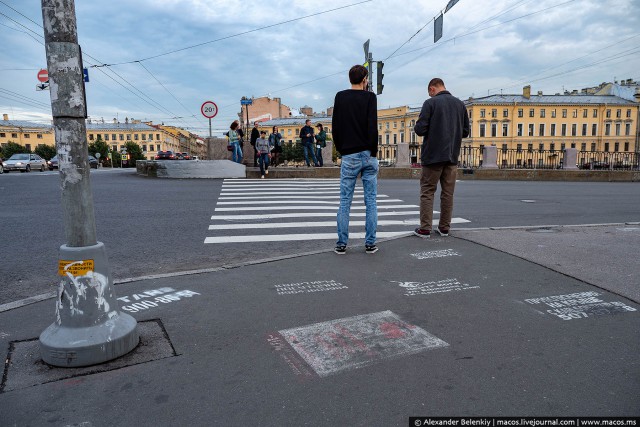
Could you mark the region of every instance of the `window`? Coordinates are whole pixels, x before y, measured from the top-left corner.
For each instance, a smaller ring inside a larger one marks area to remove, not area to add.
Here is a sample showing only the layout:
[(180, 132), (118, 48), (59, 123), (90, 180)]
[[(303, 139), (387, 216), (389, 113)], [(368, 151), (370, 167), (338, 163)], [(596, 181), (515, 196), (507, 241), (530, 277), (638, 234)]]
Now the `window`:
[(483, 123), (481, 123), (479, 129), (479, 136), (481, 137), (485, 137), (486, 135), (486, 125)]
[(397, 129), (397, 122), (393, 122), (393, 128), (396, 129)]
[(402, 122), (400, 122), (400, 126), (403, 130), (405, 128), (405, 124), (404, 121)]
[(129, 134), (126, 135), (126, 140), (129, 141), (131, 141), (131, 135)]
[(562, 118), (567, 118), (567, 109), (562, 109)]
[(89, 134), (89, 140), (93, 141), (94, 139), (94, 134)]
[(575, 109), (573, 111), (573, 118), (577, 118), (578, 116), (578, 111), (579, 110)]
[(555, 143), (550, 143), (550, 152), (554, 152), (555, 150)]
[(614, 147), (614, 152), (619, 152), (619, 143), (617, 142), (615, 142)]
[(605, 136), (610, 136), (611, 130), (611, 125), (610, 123), (606, 123), (605, 126)]
[(534, 110), (532, 107), (529, 111), (529, 117), (534, 117)]
[(385, 136), (385, 141), (387, 145), (390, 143), (390, 136), (391, 135), (387, 134)]
[(572, 136), (577, 136), (577, 124), (572, 124)]
[[(565, 151), (565, 143), (561, 143), (561, 151)], [(575, 148), (575, 144), (572, 144), (571, 148)]]
[[(509, 117), (508, 113), (508, 109), (503, 109), (503, 118), (507, 118)], [(629, 111), (630, 113), (630, 110)]]
[(551, 136), (555, 136), (556, 134), (556, 125), (554, 122), (552, 125), (551, 123), (551, 127), (550, 134)]
[(405, 134), (403, 131), (400, 135), (400, 142), (403, 143), (405, 142)]
[(551, 116), (552, 118), (556, 118), (556, 109), (553, 109), (551, 112)]
[(617, 109), (616, 112), (616, 118), (621, 118), (621, 109)]
[(598, 135), (597, 134), (597, 124), (593, 124), (592, 127), (592, 131), (591, 135), (594, 136)]
[(112, 151), (115, 152), (117, 151), (117, 145), (112, 145)]
[(621, 126), (621, 124), (620, 123), (616, 123), (615, 128), (615, 134), (616, 136), (620, 136)]
[(545, 134), (545, 124), (540, 124), (539, 127), (539, 136), (544, 136)]
[(29, 139), (30, 138), (30, 134), (24, 134), (24, 138)]
[(507, 137), (508, 135), (508, 124), (504, 123), (502, 125), (502, 135), (503, 137)]
[(567, 126), (566, 124), (562, 124), (561, 127), (561, 136), (566, 136), (567, 134)]
[(583, 124), (582, 127), (582, 136), (586, 136), (587, 134), (588, 125), (587, 124)]
[(631, 125), (628, 123), (626, 124), (625, 125), (625, 136), (630, 136)]
[(386, 129), (389, 130), (390, 128), (390, 124), (391, 123), (387, 122), (384, 124), (386, 125)]
[(611, 111), (612, 110), (608, 109), (606, 111), (606, 118), (611, 118)]
[(393, 143), (396, 144), (397, 144), (397, 134), (393, 134)]
[(25, 144), (25, 148), (27, 151), (31, 151), (31, 144)]
[(539, 146), (539, 152), (543, 152), (544, 150), (544, 143), (540, 143)]
[(108, 134), (104, 134), (104, 141), (109, 141), (109, 136)]
[(502, 144), (502, 150), (505, 154), (507, 152), (508, 148), (508, 144)]
[(518, 117), (521, 118), (523, 117), (523, 109), (519, 108), (521, 109), (518, 109)]
[(519, 123), (521, 124), (517, 124), (517, 136), (523, 136), (523, 124)]
[(626, 113), (626, 117), (629, 118), (631, 118), (631, 109), (627, 109)]
[(141, 137), (144, 142), (146, 139), (146, 134), (142, 134)]
[(16, 138), (19, 136), (17, 135), (19, 134), (15, 133), (10, 134), (13, 135), (10, 137), (14, 138)]
[(583, 109), (583, 118), (587, 118), (588, 116), (588, 111), (587, 109)]
[(159, 141), (160, 139), (160, 134), (156, 134), (156, 141)]
[(593, 118), (597, 118), (598, 114), (598, 110), (597, 109), (593, 109)]
[(113, 141), (114, 140), (115, 142), (116, 138), (116, 134), (112, 134), (111, 136)]
[(528, 149), (528, 152), (533, 152), (533, 145), (534, 144), (530, 143), (528, 145), (527, 151)]
[(522, 144), (517, 144), (517, 152), (521, 152), (522, 150)]
[(491, 126), (491, 135), (492, 137), (496, 137), (497, 135), (497, 125), (496, 123), (492, 123)]
[(545, 118), (546, 116), (546, 111), (545, 109), (541, 109), (540, 112), (540, 118)]
[(378, 144), (382, 144), (382, 135), (378, 135)]
[(480, 118), (485, 118), (485, 109), (480, 109)]
[(629, 142), (625, 142), (624, 145), (624, 151), (627, 152), (629, 151)]
[(148, 140), (151, 141), (153, 140), (153, 135), (154, 134), (150, 133), (148, 135)]
[(591, 150), (589, 151), (595, 152), (596, 150), (596, 143), (591, 143)]
[(605, 152), (609, 152), (609, 144), (608, 142), (604, 144), (604, 150)]
[(139, 136), (138, 134), (134, 134), (134, 140), (137, 141), (139, 140)]
[(123, 134), (119, 134), (119, 140), (122, 141), (124, 140), (124, 136)]
[(528, 132), (528, 136), (534, 136), (534, 124), (529, 124)]
[(586, 143), (581, 143), (581, 151), (586, 151)]
[(37, 139), (42, 139), (43, 137), (43, 135), (39, 133), (37, 135)]
[(491, 117), (493, 118), (497, 118), (497, 109), (492, 109), (491, 113)]
[(143, 144), (142, 146), (142, 150), (145, 151), (147, 151), (147, 147), (146, 144)]

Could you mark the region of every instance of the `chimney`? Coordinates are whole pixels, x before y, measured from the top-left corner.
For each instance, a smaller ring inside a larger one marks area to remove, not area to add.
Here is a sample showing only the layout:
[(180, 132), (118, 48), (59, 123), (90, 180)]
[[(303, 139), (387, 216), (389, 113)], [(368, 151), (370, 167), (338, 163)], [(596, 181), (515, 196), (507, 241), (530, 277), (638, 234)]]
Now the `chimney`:
[(571, 95), (576, 95), (578, 94), (578, 90), (573, 90), (571, 93)]
[(634, 97), (636, 102), (640, 103), (640, 87), (636, 87)]
[(3, 119), (4, 121), (8, 121), (9, 119), (9, 118), (8, 114), (3, 114)]
[(531, 93), (531, 86), (529, 85), (523, 87), (523, 97), (527, 99), (530, 99)]
[(543, 91), (538, 91), (537, 94), (538, 96), (542, 96), (543, 95)]

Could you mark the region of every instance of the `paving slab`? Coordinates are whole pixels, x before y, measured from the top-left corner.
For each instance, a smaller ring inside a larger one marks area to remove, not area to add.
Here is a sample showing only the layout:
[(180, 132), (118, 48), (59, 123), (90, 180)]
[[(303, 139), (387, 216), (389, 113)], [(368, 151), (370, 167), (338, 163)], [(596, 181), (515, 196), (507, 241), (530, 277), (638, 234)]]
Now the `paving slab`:
[[(330, 252), (181, 277), (151, 279), (116, 286), (122, 309), (140, 321), (159, 319), (177, 355), (107, 371), (2, 391), (0, 398), (3, 425), (248, 425), (407, 425), (410, 416), (639, 416), (640, 383), (640, 315), (637, 302), (501, 251), (456, 237), (424, 239), (408, 237), (380, 243), (379, 253), (365, 255), (363, 247), (350, 247), (343, 257)], [(53, 320), (53, 301), (44, 301), (0, 314), (0, 343), (7, 358), (10, 342), (33, 339)], [(8, 357), (3, 382), (20, 368)]]

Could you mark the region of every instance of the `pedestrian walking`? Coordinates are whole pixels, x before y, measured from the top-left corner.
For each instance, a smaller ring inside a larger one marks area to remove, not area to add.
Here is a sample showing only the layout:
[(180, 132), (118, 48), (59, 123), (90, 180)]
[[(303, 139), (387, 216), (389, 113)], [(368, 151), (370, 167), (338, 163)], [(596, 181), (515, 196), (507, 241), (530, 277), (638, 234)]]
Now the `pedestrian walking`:
[(250, 143), (253, 148), (254, 152), (254, 167), (257, 167), (257, 165), (259, 154), (256, 148), (256, 140), (260, 137), (260, 133), (258, 127), (258, 122), (255, 122), (250, 137)]
[(469, 119), (464, 103), (447, 91), (443, 79), (435, 78), (429, 82), (428, 89), (429, 98), (423, 104), (418, 120), (413, 128), (417, 135), (424, 137), (421, 148), (421, 156), (422, 174), (420, 182), (420, 227), (415, 229), (414, 235), (424, 238), (429, 238), (432, 230), (434, 195), (439, 182), (441, 187), (440, 216), (437, 231), (440, 236), (448, 236), (449, 232), (453, 209), (453, 198), (457, 174), (457, 167), (462, 138), (468, 137), (470, 132)]
[(268, 140), (266, 137), (266, 131), (260, 131), (260, 137), (256, 140), (255, 147), (258, 154), (258, 161), (260, 168), (261, 174), (261, 178), (264, 179), (266, 174), (268, 176), (269, 161), (271, 156), (270, 151), (270, 145)]
[(326, 147), (326, 140), (327, 136), (322, 124), (319, 123), (315, 126), (318, 128), (318, 132), (315, 136), (316, 142), (315, 146), (316, 148), (316, 156), (319, 166), (321, 167), (323, 166), (322, 149)]
[(272, 148), (271, 152), (272, 154), (271, 163), (272, 167), (278, 166), (280, 162), (280, 157), (283, 150), (282, 146), (283, 142), (283, 137), (279, 132), (277, 126), (273, 126), (271, 135), (269, 137), (269, 142)]
[(366, 210), (365, 233), (365, 252), (371, 254), (377, 252), (376, 239), (377, 217), (377, 178), (379, 167), (377, 157), (378, 142), (377, 103), (376, 95), (368, 90), (368, 70), (361, 65), (354, 65), (349, 72), (351, 88), (337, 93), (334, 102), (334, 111), (332, 119), (332, 134), (336, 149), (341, 155), (340, 194), (340, 205), (337, 215), (337, 229), (338, 239), (334, 251), (339, 255), (345, 254), (348, 242), (350, 210), (357, 178), (360, 174), (363, 186)]
[(301, 129), (300, 134), (301, 142), (303, 147), (304, 157), (307, 167), (310, 167), (309, 152), (313, 161), (314, 166), (319, 166), (315, 155), (313, 146), (314, 144), (314, 131), (311, 125), (311, 120), (307, 119), (305, 122), (305, 126)]
[(239, 128), (239, 123), (236, 119), (230, 126), (230, 129), (228, 133), (229, 140), (229, 144), (232, 148), (232, 160), (237, 163), (241, 163), (243, 158), (243, 154), (242, 149), (240, 143), (240, 137), (238, 132)]

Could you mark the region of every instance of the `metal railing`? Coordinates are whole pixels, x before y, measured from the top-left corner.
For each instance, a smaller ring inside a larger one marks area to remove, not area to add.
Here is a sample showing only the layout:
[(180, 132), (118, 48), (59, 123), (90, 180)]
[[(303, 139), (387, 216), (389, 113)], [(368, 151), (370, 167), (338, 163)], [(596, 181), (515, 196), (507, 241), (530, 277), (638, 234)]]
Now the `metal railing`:
[(601, 152), (579, 151), (577, 159), (577, 165), (580, 169), (595, 170), (639, 170), (640, 157), (639, 153), (631, 152)]

